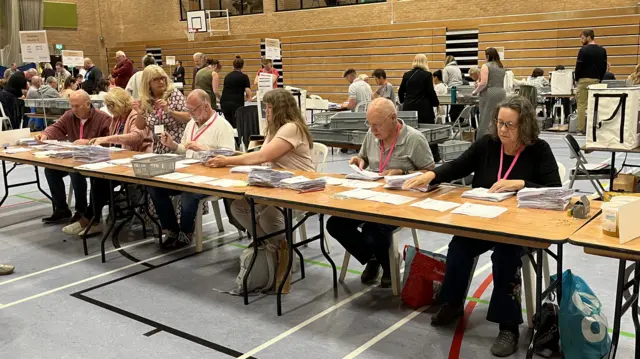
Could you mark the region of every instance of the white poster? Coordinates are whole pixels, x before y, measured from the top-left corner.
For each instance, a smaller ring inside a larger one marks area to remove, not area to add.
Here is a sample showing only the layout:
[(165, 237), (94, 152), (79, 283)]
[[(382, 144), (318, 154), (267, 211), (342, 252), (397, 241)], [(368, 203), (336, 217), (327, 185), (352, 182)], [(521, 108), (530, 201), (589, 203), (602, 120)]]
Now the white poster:
[(19, 34), (22, 57), (22, 61), (26, 63), (37, 62), (35, 63), (44, 62), (49, 62), (51, 61), (46, 32), (44, 29), (39, 31), (20, 31)]
[(504, 60), (505, 58), (505, 48), (503, 47), (498, 47), (494, 48), (496, 49), (498, 53), (501, 60)]
[(171, 66), (176, 64), (176, 60), (175, 56), (166, 56), (166, 64)]
[(69, 50), (62, 50), (61, 52), (63, 64), (69, 67), (77, 67), (84, 66), (84, 58), (83, 51)]
[(280, 39), (267, 39), (269, 38), (265, 39), (265, 58), (267, 59), (276, 60), (281, 59), (280, 43)]
[(260, 73), (258, 80), (258, 89), (261, 90), (265, 93), (273, 89), (273, 76), (272, 74), (264, 73)]

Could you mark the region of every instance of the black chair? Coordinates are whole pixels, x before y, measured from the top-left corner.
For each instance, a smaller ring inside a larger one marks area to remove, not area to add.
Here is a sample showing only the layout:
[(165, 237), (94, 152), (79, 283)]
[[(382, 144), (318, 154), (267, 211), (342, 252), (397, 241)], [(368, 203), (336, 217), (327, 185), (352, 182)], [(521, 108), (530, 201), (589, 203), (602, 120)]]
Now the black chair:
[(247, 148), (249, 144), (251, 135), (260, 135), (258, 109), (256, 105), (252, 105), (250, 106), (244, 106), (237, 109), (235, 113), (235, 117), (236, 127), (238, 134), (238, 144), (243, 143), (245, 148)]
[(583, 153), (578, 143), (571, 134), (567, 134), (564, 138), (569, 148), (571, 158), (576, 160), (575, 168), (571, 170), (569, 188), (572, 188), (575, 181), (578, 180), (589, 180), (599, 195), (603, 197), (605, 190), (603, 186), (600, 182), (601, 179), (606, 180), (610, 178), (610, 164), (601, 169), (594, 170), (590, 170), (585, 166), (588, 162)]

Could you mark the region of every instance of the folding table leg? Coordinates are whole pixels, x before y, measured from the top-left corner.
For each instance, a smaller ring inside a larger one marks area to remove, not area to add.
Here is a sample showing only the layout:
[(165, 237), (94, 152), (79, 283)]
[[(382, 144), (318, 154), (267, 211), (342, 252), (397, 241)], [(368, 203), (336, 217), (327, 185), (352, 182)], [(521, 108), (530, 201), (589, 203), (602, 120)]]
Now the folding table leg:
[(640, 334), (640, 322), (638, 310), (638, 297), (640, 293), (640, 262), (636, 261), (634, 271), (634, 283), (633, 290), (635, 301), (632, 305), (632, 313), (636, 337), (635, 350), (635, 358), (640, 358), (640, 347), (638, 344), (638, 338)]
[[(536, 262), (534, 267), (536, 275), (536, 294), (535, 313), (540, 313), (542, 304), (542, 296), (543, 290), (542, 286), (543, 268), (543, 262), (544, 258), (543, 254), (544, 250), (542, 249), (536, 249)], [(534, 346), (539, 328), (538, 327), (539, 323), (536, 324), (538, 325), (534, 325), (532, 337), (528, 347), (527, 352), (526, 358), (531, 359), (533, 355)]]
[(258, 247), (257, 226), (255, 208), (255, 203), (253, 199), (249, 198), (247, 200), (250, 206), (251, 216), (252, 223), (251, 224), (252, 228), (253, 242), (252, 242), (254, 250), (253, 256), (249, 266), (243, 278), (243, 288), (244, 304), (247, 305), (249, 304), (248, 297), (248, 289), (247, 285), (248, 277), (254, 265), (257, 258)]
[(626, 261), (621, 259), (619, 262), (619, 266), (617, 282), (615, 305), (614, 314), (614, 322), (612, 330), (612, 335), (611, 346), (608, 357), (610, 359), (615, 358), (617, 350), (620, 331), (620, 326), (622, 311), (622, 303), (624, 295), (623, 296), (625, 281), (626, 265)]
[(277, 290), (277, 315), (280, 316), (282, 315), (282, 311), (281, 298), (282, 292), (290, 273), (293, 263), (293, 254), (292, 250), (293, 244), (293, 234), (292, 227), (293, 211), (290, 209), (285, 209), (285, 237), (286, 237), (288, 253), (289, 253), (287, 267), (283, 278)]

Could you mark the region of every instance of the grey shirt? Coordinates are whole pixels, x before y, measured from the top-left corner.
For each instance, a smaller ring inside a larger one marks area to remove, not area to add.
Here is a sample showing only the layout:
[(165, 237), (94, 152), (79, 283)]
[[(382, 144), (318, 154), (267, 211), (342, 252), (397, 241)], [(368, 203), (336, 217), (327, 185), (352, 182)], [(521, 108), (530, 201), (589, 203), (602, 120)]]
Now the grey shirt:
[(372, 95), (371, 87), (364, 81), (359, 79), (356, 79), (350, 84), (348, 92), (349, 99), (354, 98), (356, 99), (356, 106), (353, 110), (353, 112), (356, 112), (357, 106), (362, 103), (367, 103), (371, 101)]
[[(388, 163), (383, 170), (398, 169), (405, 171), (425, 170), (434, 165), (434, 160), (427, 140), (425, 136), (417, 130), (412, 127), (406, 125), (399, 119), (403, 124), (397, 139), (395, 148)], [(378, 172), (380, 167), (380, 144), (370, 130), (366, 134), (358, 156), (364, 160), (366, 169), (374, 172)], [(383, 162), (389, 154), (390, 148), (384, 150)]]
[(389, 82), (385, 85), (380, 87), (376, 92), (380, 97), (389, 99), (390, 100), (395, 104), (396, 100), (395, 94), (393, 86)]

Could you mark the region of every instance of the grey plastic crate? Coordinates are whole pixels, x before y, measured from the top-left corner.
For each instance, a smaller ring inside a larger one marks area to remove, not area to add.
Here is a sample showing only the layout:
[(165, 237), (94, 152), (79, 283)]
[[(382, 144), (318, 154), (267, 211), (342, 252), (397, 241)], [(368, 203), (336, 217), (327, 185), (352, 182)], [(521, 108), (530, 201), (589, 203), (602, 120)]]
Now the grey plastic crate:
[(471, 146), (471, 142), (467, 141), (454, 140), (450, 140), (445, 142), (438, 145), (439, 152), (441, 157), (443, 161), (449, 161), (454, 159), (458, 157), (466, 150)]
[(314, 124), (329, 124), (331, 119), (334, 115), (338, 113), (339, 112), (329, 111), (327, 111), (323, 112), (313, 113), (313, 120)]
[(448, 140), (451, 134), (451, 125), (431, 124), (419, 124), (418, 127), (422, 132), (423, 129), (429, 131), (424, 132), (425, 136), (430, 143), (439, 143)]
[(310, 126), (309, 129), (314, 141), (318, 142), (322, 142), (324, 141), (328, 142), (349, 143), (353, 143), (353, 131), (347, 131), (333, 130), (325, 128), (321, 126)]
[(368, 132), (369, 131), (352, 131), (352, 143), (357, 144), (362, 144), (364, 141), (365, 137)]
[(147, 178), (170, 173), (175, 172), (175, 165), (179, 158), (180, 157), (160, 155), (131, 161), (132, 166), (135, 176)]

